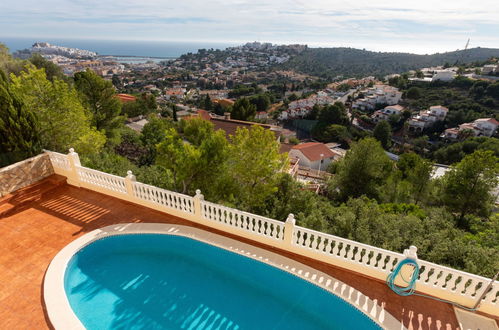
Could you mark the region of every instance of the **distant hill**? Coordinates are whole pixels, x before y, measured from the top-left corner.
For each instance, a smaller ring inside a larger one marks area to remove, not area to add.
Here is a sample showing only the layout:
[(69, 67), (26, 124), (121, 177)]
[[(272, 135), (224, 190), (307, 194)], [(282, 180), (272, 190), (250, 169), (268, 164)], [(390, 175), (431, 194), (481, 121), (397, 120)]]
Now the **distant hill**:
[(477, 61), (484, 61), (492, 57), (499, 57), (499, 49), (491, 48), (475, 48), (443, 53), (438, 53), (430, 55), (420, 55), (408, 53), (384, 52), (376, 52), (350, 48), (308, 48), (297, 56), (293, 56), (289, 61), (281, 65), (281, 68), (292, 69), (305, 73), (325, 77), (334, 77), (340, 75), (348, 77), (377, 76), (383, 76), (393, 73), (400, 73), (424, 67), (443, 65), (447, 63), (454, 65), (457, 63), (469, 63)]

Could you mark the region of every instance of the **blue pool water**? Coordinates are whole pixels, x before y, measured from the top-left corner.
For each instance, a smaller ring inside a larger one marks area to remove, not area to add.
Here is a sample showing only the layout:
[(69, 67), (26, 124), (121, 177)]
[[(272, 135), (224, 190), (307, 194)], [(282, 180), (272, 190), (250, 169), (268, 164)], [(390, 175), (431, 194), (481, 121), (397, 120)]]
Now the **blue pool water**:
[(156, 234), (120, 235), (98, 240), (82, 249), (71, 259), (65, 274), (65, 289), (70, 303), (75, 313), (87, 329), (308, 329), (380, 329), (371, 319), (343, 300), (312, 284), (286, 272), (255, 260), (185, 237)]

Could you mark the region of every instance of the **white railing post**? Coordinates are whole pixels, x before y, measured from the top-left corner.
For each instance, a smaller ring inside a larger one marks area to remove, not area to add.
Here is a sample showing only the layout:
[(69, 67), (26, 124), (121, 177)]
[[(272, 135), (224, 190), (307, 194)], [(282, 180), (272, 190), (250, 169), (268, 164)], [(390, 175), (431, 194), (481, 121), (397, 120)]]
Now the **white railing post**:
[(78, 155), (74, 150), (73, 148), (70, 148), (67, 156), (69, 161), (71, 172), (71, 174), (67, 181), (69, 185), (70, 184), (75, 186), (80, 187), (80, 180), (78, 172), (77, 166), (81, 166), (80, 160)]
[(284, 227), (284, 244), (288, 246), (292, 246), (293, 244), (293, 240), (295, 227), (296, 221), (294, 215), (295, 214), (290, 213), (287, 218)]
[(201, 194), (201, 190), (197, 189), (196, 192), (195, 196), (193, 197), (194, 209), (193, 207), (194, 213), (194, 215), (195, 219), (201, 222), (203, 221), (202, 216), (202, 209), (201, 202), (204, 201), (204, 195)]
[[(414, 270), (415, 269), (411, 266), (406, 264), (401, 268), (400, 272), (400, 276), (395, 279), (395, 284), (399, 285), (400, 286), (405, 286), (408, 284), (402, 279), (408, 279), (412, 277)], [(414, 260), (416, 262), (418, 261), (417, 252), (417, 247), (412, 245), (407, 249), (404, 249), (403, 254), (406, 258)], [(402, 260), (398, 260), (399, 263)], [(416, 285), (417, 287), (417, 283), (416, 281)]]
[(131, 170), (129, 170), (128, 172), (127, 170), (127, 175), (125, 178), (125, 184), (127, 193), (129, 198), (133, 199), (134, 198), (133, 187), (133, 182), (137, 181), (136, 180), (136, 178), (133, 174)]

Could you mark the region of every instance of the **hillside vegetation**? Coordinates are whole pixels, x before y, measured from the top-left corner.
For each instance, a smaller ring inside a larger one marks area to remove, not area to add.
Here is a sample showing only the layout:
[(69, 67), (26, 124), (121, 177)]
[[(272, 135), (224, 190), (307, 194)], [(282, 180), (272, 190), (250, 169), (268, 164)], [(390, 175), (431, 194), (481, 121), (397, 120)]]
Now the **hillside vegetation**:
[(307, 48), (306, 50), (293, 57), (281, 66), (286, 69), (294, 69), (301, 72), (322, 77), (329, 78), (341, 75), (350, 77), (375, 76), (382, 76), (393, 73), (400, 73), (424, 67), (442, 65), (446, 63), (453, 65), (457, 63), (468, 63), (478, 61), (484, 61), (492, 57), (499, 57), (499, 49), (491, 48), (475, 48), (443, 53), (438, 53), (430, 55), (420, 55), (408, 53), (384, 52), (376, 52), (350, 48)]

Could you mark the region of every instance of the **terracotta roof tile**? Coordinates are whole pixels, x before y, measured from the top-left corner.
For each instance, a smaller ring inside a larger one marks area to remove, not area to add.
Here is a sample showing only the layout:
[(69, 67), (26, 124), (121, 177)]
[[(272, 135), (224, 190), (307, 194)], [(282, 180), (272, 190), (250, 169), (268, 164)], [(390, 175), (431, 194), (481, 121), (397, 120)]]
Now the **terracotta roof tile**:
[[(301, 151), (303, 155), (311, 161), (316, 161), (321, 159), (330, 158), (336, 155), (324, 144), (316, 142), (309, 142), (293, 146), (292, 149)], [(323, 155), (321, 158), (321, 154)]]

